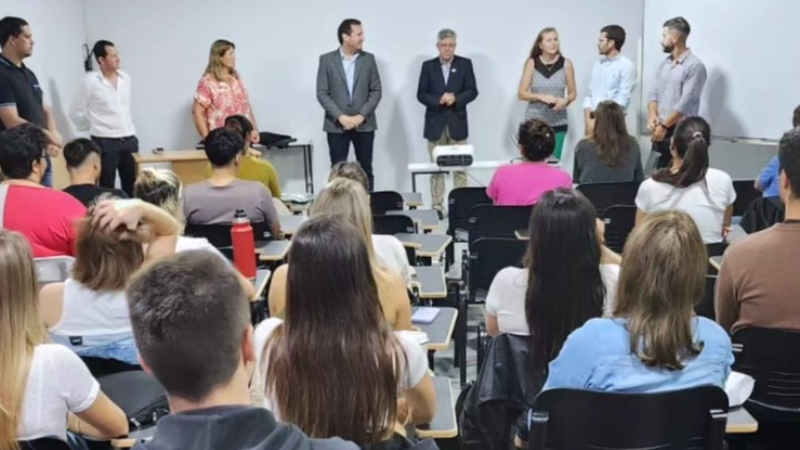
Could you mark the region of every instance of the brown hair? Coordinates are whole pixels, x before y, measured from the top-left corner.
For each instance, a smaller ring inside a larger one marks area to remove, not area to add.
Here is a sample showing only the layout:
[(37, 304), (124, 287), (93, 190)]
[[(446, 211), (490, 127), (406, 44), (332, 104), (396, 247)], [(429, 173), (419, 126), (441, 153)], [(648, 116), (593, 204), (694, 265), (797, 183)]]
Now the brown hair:
[(671, 148), (681, 159), (682, 163), (679, 169), (674, 174), (671, 167), (666, 167), (657, 171), (652, 175), (652, 179), (680, 188), (684, 188), (704, 180), (709, 167), (709, 148), (711, 136), (710, 126), (706, 120), (698, 116), (689, 116), (680, 120), (675, 129), (672, 139)]
[(289, 255), (285, 322), (278, 327), (264, 348), (262, 358), (264, 365), (266, 395), (275, 399), (276, 407), (284, 421), (295, 424), (310, 436), (316, 438), (340, 437), (352, 441), (361, 447), (372, 447), (379, 443), (389, 434), (397, 416), (398, 379), (402, 379), (407, 362), (402, 348), (384, 320), (365, 240), (361, 232), (341, 216), (324, 215), (310, 219), (301, 226), (293, 240)]
[(354, 161), (350, 162), (346, 161), (342, 161), (335, 164), (331, 169), (328, 182), (332, 182), (335, 178), (343, 178), (355, 181), (363, 186), (366, 192), (369, 192), (368, 178), (365, 172), (359, 163)]
[[(544, 39), (544, 36), (549, 33), (558, 33), (557, 29), (553, 27), (546, 27), (539, 32), (535, 41), (532, 49), (530, 53), (530, 58), (535, 59), (542, 55), (543, 51), (541, 50), (540, 46)], [(560, 46), (559, 47), (558, 55), (561, 55)]]
[(647, 216), (644, 222), (633, 231), (626, 244), (622, 261), (614, 317), (627, 318), (627, 326), (630, 333), (630, 349), (646, 366), (670, 370), (681, 370), (684, 366), (683, 362), (698, 355), (702, 349), (703, 343), (694, 341), (692, 326), (695, 304), (701, 298), (704, 291), (707, 266), (707, 252), (695, 222), (688, 214), (680, 211), (661, 211)]
[(47, 341), (45, 328), (39, 316), (37, 272), (31, 249), (22, 235), (14, 232), (0, 231), (0, 301), (0, 379), (0, 449), (6, 450), (19, 448), (16, 441), (19, 423), (23, 413), (22, 409), (30, 366), (35, 352), (35, 347)]
[[(235, 44), (229, 40), (219, 39), (212, 44), (209, 54), (209, 61), (204, 74), (210, 74), (218, 81), (222, 81), (226, 74), (225, 72), (226, 68), (223, 66), (222, 59), (229, 50), (235, 50)], [(234, 68), (230, 69), (230, 74), (235, 78), (239, 78), (238, 72)]]
[(617, 167), (623, 164), (627, 159), (630, 149), (630, 137), (628, 133), (625, 121), (625, 114), (621, 106), (615, 102), (607, 100), (600, 103), (597, 108), (595, 114), (596, 120), (591, 139), (597, 145), (598, 157), (603, 164), (612, 167)]
[(92, 224), (93, 207), (88, 213), (86, 218), (79, 224), (78, 229), (75, 264), (72, 269), (72, 278), (87, 288), (94, 291), (116, 291), (124, 288), (133, 274), (139, 269), (144, 261), (144, 251), (141, 239), (121, 239), (117, 231), (109, 231), (97, 225)]
[(169, 169), (142, 168), (133, 188), (133, 197), (154, 205), (164, 210), (183, 225), (185, 222), (182, 203), (182, 185), (178, 176)]

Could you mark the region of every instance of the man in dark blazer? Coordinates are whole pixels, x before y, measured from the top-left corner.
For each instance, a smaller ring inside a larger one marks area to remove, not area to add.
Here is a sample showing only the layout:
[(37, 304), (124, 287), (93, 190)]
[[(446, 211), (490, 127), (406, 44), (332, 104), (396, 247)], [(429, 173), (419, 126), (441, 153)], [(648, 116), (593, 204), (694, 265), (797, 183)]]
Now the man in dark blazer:
[(382, 93), (380, 77), (375, 59), (372, 54), (363, 51), (364, 34), (361, 22), (355, 19), (345, 19), (338, 28), (338, 38), (341, 45), (339, 49), (320, 56), (317, 78), (317, 99), (325, 111), (323, 128), (327, 135), (331, 164), (347, 160), (351, 141), (355, 149), (356, 158), (368, 176), (370, 191), (374, 185), (372, 165), (374, 136), (377, 125), (375, 111), (380, 101)]
[[(432, 159), (435, 146), (465, 144), (468, 137), (468, 126), (467, 105), (478, 97), (476, 81), (471, 60), (455, 55), (457, 34), (452, 30), (443, 28), (438, 34), (437, 48), (440, 56), (423, 63), (418, 88), (417, 99), (426, 106), (424, 136), (428, 141), (428, 148)], [(433, 208), (443, 215), (445, 182), (443, 174), (431, 176), (431, 188)], [(454, 172), (454, 187), (467, 187), (467, 177), (465, 172)]]

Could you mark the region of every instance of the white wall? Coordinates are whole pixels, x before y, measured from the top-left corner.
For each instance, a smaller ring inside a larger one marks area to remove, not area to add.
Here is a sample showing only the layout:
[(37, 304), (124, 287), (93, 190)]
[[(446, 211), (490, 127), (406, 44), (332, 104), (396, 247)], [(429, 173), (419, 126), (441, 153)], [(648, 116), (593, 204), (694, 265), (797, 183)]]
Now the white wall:
[[(170, 149), (191, 148), (197, 137), (190, 120), (191, 97), (206, 64), (210, 43), (219, 37), (233, 40), (237, 45), (238, 67), (248, 85), (261, 129), (313, 139), (316, 143), (314, 168), (317, 190), (325, 181), (329, 164), (327, 146), (322, 128), (322, 111), (315, 99), (315, 78), (319, 54), (336, 49), (336, 28), (342, 19), (351, 15), (364, 21), (367, 50), (377, 55), (385, 93), (378, 111), (379, 130), (376, 137), (375, 152), (376, 188), (410, 190), (407, 163), (428, 161), (426, 145), (422, 137), (423, 109), (415, 97), (421, 62), (436, 55), (435, 38), (438, 29), (449, 26), (459, 33), (458, 53), (474, 60), (480, 96), (470, 107), (471, 142), (477, 146), (477, 159), (509, 159), (517, 153), (508, 139), (523, 115), (525, 106), (515, 99), (523, 62), (539, 29), (551, 25), (560, 29), (563, 53), (576, 65), (579, 101), (570, 108), (571, 130), (566, 149), (572, 148), (583, 131), (581, 100), (596, 56), (596, 43), (600, 27), (612, 23), (620, 24), (630, 33), (624, 52), (635, 61), (642, 28), (643, 0), (572, 0), (568, 6), (563, 2), (532, 0), (462, 0), (454, 3), (411, 0), (400, 2), (353, 1), (344, 4), (322, 0), (287, 2), (272, 0), (231, 0), (224, 2), (201, 0), (150, 0), (122, 1), (84, 0), (86, 31), (89, 42), (102, 38), (114, 41), (120, 48), (124, 69), (134, 77), (134, 115), (144, 152), (158, 145)], [(302, 191), (300, 155), (283, 155), (275, 161), (288, 190)], [(491, 174), (474, 174), (485, 183)]]

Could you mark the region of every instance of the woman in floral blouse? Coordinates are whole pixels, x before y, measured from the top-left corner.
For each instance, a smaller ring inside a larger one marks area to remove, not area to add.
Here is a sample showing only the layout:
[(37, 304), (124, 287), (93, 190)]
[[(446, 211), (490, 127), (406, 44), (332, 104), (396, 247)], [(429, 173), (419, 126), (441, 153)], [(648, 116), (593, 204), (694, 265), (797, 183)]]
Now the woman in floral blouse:
[(259, 136), (258, 127), (254, 117), (246, 87), (235, 68), (235, 46), (232, 42), (225, 40), (217, 40), (212, 45), (210, 52), (208, 65), (203, 76), (199, 82), (194, 98), (193, 113), (193, 120), (199, 134), (203, 139), (212, 130), (223, 127), (227, 117), (234, 115), (242, 115), (249, 118), (254, 127), (252, 134), (252, 142), (259, 142)]

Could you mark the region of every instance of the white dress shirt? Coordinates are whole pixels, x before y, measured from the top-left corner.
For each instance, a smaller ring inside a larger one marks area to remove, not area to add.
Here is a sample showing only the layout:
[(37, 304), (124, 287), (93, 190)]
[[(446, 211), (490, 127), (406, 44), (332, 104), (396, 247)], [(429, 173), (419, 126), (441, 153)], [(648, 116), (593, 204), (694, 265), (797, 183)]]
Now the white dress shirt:
[(620, 54), (613, 58), (603, 57), (594, 64), (589, 88), (584, 103), (584, 109), (588, 108), (594, 111), (601, 102), (608, 100), (614, 101), (626, 111), (631, 101), (632, 92), (636, 83), (637, 75), (635, 66), (628, 58)]
[(354, 55), (349, 57), (345, 55), (344, 50), (340, 48), (340, 53), (342, 60), (343, 67), (345, 74), (348, 91), (352, 100), (354, 88), (355, 77), (356, 61), (360, 54), (358, 52)]
[(116, 88), (99, 70), (87, 74), (75, 99), (70, 114), (71, 119), (79, 131), (88, 131), (92, 136), (106, 138), (116, 138), (129, 137), (135, 135), (131, 112), (131, 78), (125, 73), (119, 70)]

